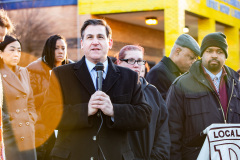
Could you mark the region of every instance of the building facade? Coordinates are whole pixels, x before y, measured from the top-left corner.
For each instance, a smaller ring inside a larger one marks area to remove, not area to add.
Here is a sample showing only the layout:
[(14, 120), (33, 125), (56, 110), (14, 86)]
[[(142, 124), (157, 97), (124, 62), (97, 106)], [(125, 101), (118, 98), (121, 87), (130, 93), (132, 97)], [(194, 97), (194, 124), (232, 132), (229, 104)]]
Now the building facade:
[[(188, 27), (190, 35), (194, 37), (200, 45), (204, 36), (209, 33), (217, 31), (223, 32), (227, 37), (227, 41), (229, 45), (229, 57), (225, 63), (236, 70), (240, 67), (240, 52), (239, 48), (240, 44), (239, 38), (240, 20), (240, 0), (90, 0), (36, 0), (1, 0), (0, 7), (6, 9), (11, 18), (16, 26), (15, 34), (20, 37), (23, 44), (23, 51), (36, 58), (40, 57), (44, 43), (49, 36), (55, 34), (60, 34), (67, 38), (69, 58), (78, 61), (83, 55), (80, 48), (80, 27), (85, 20), (91, 18), (104, 18), (110, 25), (113, 31), (113, 38), (114, 42), (113, 47), (109, 52), (109, 56), (114, 56), (124, 45), (131, 44), (139, 44), (145, 48), (145, 57), (148, 62), (153, 65), (160, 61), (164, 55), (168, 56), (175, 41), (179, 35), (183, 33), (183, 28)], [(150, 17), (155, 17), (158, 21), (158, 25), (146, 25), (145, 20)]]
[[(239, 40), (240, 18), (240, 0), (90, 0), (78, 0), (79, 15), (87, 17), (103, 17), (113, 25), (125, 27), (123, 28), (113, 28), (113, 34), (118, 34), (113, 36), (113, 38), (123, 42), (140, 44), (145, 47), (154, 48), (152, 53), (146, 51), (146, 55), (147, 60), (157, 62), (160, 60), (163, 55), (169, 55), (172, 47), (175, 41), (180, 34), (184, 33), (183, 30), (186, 26), (190, 29), (188, 34), (192, 35), (200, 45), (203, 37), (209, 33), (218, 31), (222, 32), (227, 36), (227, 40), (229, 47), (229, 57), (225, 63), (236, 70), (240, 67), (239, 60)], [(156, 17), (158, 20), (158, 25), (154, 26), (147, 26), (144, 22), (147, 17)], [(133, 36), (134, 32), (138, 32), (140, 39)], [(123, 29), (126, 33), (121, 32)], [(148, 32), (142, 31), (143, 30), (148, 30)], [(132, 28), (128, 27), (132, 24)], [(141, 31), (137, 28), (142, 28)]]

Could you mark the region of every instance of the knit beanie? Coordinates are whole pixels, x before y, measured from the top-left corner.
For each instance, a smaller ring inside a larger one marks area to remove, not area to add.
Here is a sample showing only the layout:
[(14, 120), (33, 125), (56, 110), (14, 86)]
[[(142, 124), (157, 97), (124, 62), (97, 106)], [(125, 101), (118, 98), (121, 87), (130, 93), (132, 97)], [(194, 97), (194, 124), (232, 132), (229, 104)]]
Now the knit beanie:
[(4, 51), (4, 50), (8, 44), (9, 44), (15, 41), (18, 41), (20, 44), (21, 45), (20, 41), (12, 36), (6, 35), (3, 42), (0, 43), (0, 50), (3, 51)]
[(228, 51), (227, 53), (228, 45), (226, 39), (226, 35), (222, 34), (224, 33), (218, 32), (213, 32), (215, 33), (211, 33), (207, 35), (203, 38), (202, 43), (200, 48), (201, 54), (200, 56), (202, 57), (204, 51), (209, 47), (213, 46), (221, 48), (224, 52), (227, 59), (228, 55)]

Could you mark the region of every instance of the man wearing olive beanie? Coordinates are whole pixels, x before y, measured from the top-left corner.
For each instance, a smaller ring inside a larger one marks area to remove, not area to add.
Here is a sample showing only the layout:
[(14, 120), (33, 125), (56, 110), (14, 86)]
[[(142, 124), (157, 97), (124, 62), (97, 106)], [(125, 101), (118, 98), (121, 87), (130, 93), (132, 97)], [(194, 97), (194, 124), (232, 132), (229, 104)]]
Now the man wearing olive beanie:
[(213, 123), (240, 123), (240, 119), (239, 112), (239, 101), (238, 96), (240, 98), (238, 82), (239, 74), (232, 69), (224, 64), (228, 56), (228, 46), (225, 34), (218, 32), (207, 34), (203, 39), (200, 49), (201, 60), (195, 62), (187, 73), (181, 76), (174, 81), (170, 88), (166, 102), (169, 112), (169, 127), (171, 142), (171, 147), (170, 154), (171, 160), (177, 159), (175, 160), (183, 159), (188, 160), (197, 159), (199, 153), (205, 138), (199, 136), (202, 131)]
[(200, 48), (198, 44), (195, 39), (191, 36), (187, 34), (182, 34), (177, 38), (169, 56), (169, 57), (164, 56), (160, 62), (152, 68), (148, 74), (147, 73), (146, 79), (149, 83), (153, 84), (158, 89), (162, 96), (165, 101), (167, 94), (169, 88), (174, 80), (179, 76), (184, 73), (188, 71), (192, 64), (196, 61), (198, 56), (200, 56)]

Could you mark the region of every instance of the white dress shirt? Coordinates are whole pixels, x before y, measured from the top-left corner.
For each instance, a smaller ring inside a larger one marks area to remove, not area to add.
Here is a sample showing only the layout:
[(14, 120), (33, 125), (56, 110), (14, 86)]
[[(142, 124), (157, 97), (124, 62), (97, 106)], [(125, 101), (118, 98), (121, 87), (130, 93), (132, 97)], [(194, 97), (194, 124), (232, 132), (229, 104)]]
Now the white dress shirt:
[[(91, 62), (86, 58), (85, 59), (88, 70), (90, 74), (95, 88), (96, 88), (96, 80), (97, 74), (96, 70), (92, 69), (97, 65)], [(103, 64), (104, 65), (103, 78), (104, 79), (105, 79), (107, 74), (108, 66), (108, 60), (107, 58)]]
[(205, 70), (208, 75), (209, 73), (209, 75), (213, 82), (213, 80), (216, 76), (218, 78), (216, 82), (217, 82), (218, 88), (219, 90), (220, 83), (222, 72), (222, 70), (216, 75), (213, 74), (208, 70), (204, 67)]

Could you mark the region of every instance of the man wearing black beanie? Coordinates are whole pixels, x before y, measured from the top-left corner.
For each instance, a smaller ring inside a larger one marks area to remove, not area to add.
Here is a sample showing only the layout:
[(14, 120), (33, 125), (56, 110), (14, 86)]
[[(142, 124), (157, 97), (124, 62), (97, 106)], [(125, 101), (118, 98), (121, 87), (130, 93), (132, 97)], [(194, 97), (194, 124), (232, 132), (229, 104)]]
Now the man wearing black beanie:
[(190, 71), (176, 79), (170, 87), (166, 103), (169, 110), (169, 126), (171, 142), (171, 159), (181, 160), (182, 159), (188, 160), (197, 159), (198, 155), (203, 144), (204, 138), (199, 136), (202, 131), (213, 123), (240, 123), (240, 114), (235, 113), (239, 113), (240, 95), (238, 82), (239, 76), (234, 70), (224, 64), (228, 56), (228, 46), (225, 34), (218, 32), (212, 33), (205, 36), (202, 42), (200, 50), (201, 52), (201, 60), (196, 61), (191, 67)]

